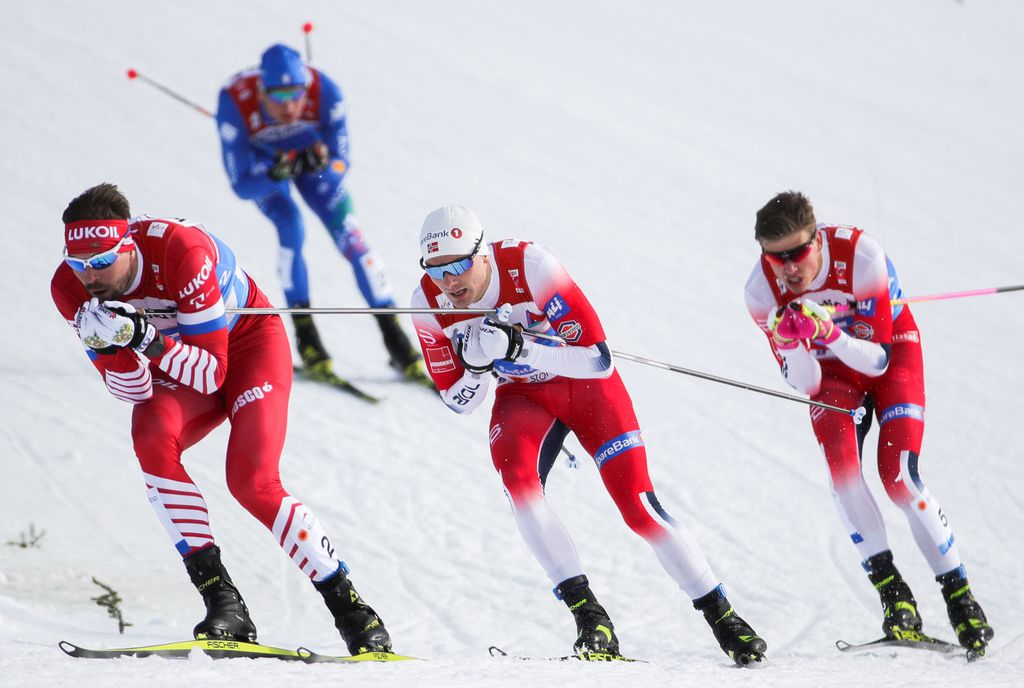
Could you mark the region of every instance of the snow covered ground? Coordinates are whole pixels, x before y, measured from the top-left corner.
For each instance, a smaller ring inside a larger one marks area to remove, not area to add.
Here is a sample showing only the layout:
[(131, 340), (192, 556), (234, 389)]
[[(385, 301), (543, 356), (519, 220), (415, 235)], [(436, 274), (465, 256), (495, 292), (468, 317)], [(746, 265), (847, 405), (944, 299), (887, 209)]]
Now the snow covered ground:
[[(220, 84), (276, 40), (302, 47), (302, 22), (313, 20), (314, 62), (339, 80), (348, 97), (354, 161), (349, 183), (367, 236), (389, 266), (403, 300), (418, 280), (416, 237), (423, 215), (445, 201), (475, 208), (492, 238), (517, 235), (552, 245), (600, 310), (613, 348), (785, 391), (761, 336), (745, 314), (741, 289), (758, 251), (752, 239), (753, 212), (780, 189), (803, 189), (823, 220), (858, 224), (879, 236), (913, 295), (1020, 283), (1024, 235), (1014, 222), (1024, 185), (1023, 5), (1012, 0), (827, 3), (807, 0), (475, 2), (147, 3), (11, 2), (0, 25), (4, 62), (2, 172), (9, 297), (0, 328), (1, 543), (34, 528), (46, 532), (37, 549), (0, 545), (0, 685), (173, 686), (227, 683), (259, 687), (298, 682), (405, 686), (634, 685), (911, 686), (1018, 685), (1022, 651), (1020, 388), (1020, 296), (1012, 294), (915, 306), (925, 344), (929, 406), (921, 473), (951, 519), (977, 595), (997, 632), (988, 657), (972, 665), (928, 653), (850, 658), (833, 650), (835, 639), (866, 640), (879, 634), (878, 603), (835, 513), (804, 406), (620, 361), (640, 417), (660, 500), (698, 538), (741, 612), (768, 641), (771, 666), (757, 673), (735, 670), (642, 541), (624, 527), (590, 462), (552, 474), (548, 496), (573, 534), (595, 589), (615, 620), (625, 653), (651, 660), (645, 665), (516, 664), (487, 658), (488, 644), (531, 655), (564, 654), (572, 644), (573, 624), (519, 538), (486, 449), (486, 411), (460, 419), (427, 393), (394, 382), (369, 317), (323, 317), (320, 326), (340, 370), (388, 400), (377, 408), (301, 382), (294, 389), (283, 474), (287, 488), (316, 510), (350, 565), (354, 582), (387, 622), (398, 650), (429, 662), (347, 667), (245, 661), (71, 660), (56, 648), (61, 639), (101, 648), (187, 638), (202, 606), (148, 504), (128, 436), (129, 408), (109, 397), (49, 300), (48, 282), (61, 253), (61, 212), (70, 198), (99, 181), (118, 182), (138, 212), (184, 216), (204, 223), (232, 245), (257, 282), (279, 303), (274, 231), (253, 206), (233, 197), (221, 168), (215, 129), (207, 118), (124, 75), (131, 66), (211, 108)], [(322, 601), (223, 486), (223, 430), (187, 454), (187, 465), (209, 501), (215, 532), (266, 644), (342, 651)], [(950, 638), (939, 591), (900, 514), (882, 498), (897, 561), (916, 593), (928, 631)], [(316, 304), (362, 306), (350, 271), (311, 215), (306, 230)], [(94, 576), (119, 591), (128, 628), (123, 636), (97, 604)]]

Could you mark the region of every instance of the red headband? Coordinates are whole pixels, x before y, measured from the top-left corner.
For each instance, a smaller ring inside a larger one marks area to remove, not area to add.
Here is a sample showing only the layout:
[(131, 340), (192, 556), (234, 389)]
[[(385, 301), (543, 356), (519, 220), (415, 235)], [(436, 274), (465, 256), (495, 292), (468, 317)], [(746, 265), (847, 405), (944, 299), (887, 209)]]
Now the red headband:
[[(114, 219), (86, 220), (65, 224), (65, 243), (68, 255), (76, 255), (93, 254), (109, 250), (130, 233), (128, 220)], [(129, 238), (122, 246), (121, 250), (125, 251), (134, 246), (133, 241)]]

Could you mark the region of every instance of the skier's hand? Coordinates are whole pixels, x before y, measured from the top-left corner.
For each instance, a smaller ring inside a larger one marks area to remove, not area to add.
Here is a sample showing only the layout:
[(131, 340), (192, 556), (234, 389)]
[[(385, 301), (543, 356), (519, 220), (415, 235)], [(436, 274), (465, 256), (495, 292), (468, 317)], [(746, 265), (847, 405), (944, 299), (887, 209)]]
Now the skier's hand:
[(305, 174), (314, 174), (323, 171), (328, 165), (330, 161), (330, 152), (328, 147), (323, 141), (318, 142), (307, 148), (300, 153), (301, 165), (301, 171)]
[(466, 330), (463, 336), (456, 343), (456, 353), (465, 369), (472, 373), (479, 374), (489, 372), (493, 367), (494, 357), (486, 354), (481, 347), (479, 326), (471, 323)]
[(825, 308), (810, 300), (798, 300), (781, 307), (768, 319), (773, 341), (778, 349), (792, 349), (797, 347), (801, 340), (822, 340), (826, 345), (832, 343), (839, 337), (841, 330), (832, 322), (830, 314)]
[(489, 318), (485, 318), (479, 328), (479, 340), (482, 351), (493, 360), (502, 359), (508, 361), (514, 361), (522, 354), (523, 344), (523, 336), (520, 329), (512, 325), (497, 322)]
[(802, 314), (812, 319), (816, 326), (816, 333), (810, 338), (821, 340), (827, 345), (831, 344), (837, 340), (843, 332), (833, 321), (830, 310), (823, 306), (809, 299), (803, 299), (800, 301)]
[(275, 181), (284, 181), (294, 179), (302, 170), (304, 162), (302, 154), (294, 150), (287, 151), (278, 151), (275, 157), (275, 161), (268, 171), (268, 176)]
[(75, 326), (83, 343), (98, 353), (105, 354), (115, 353), (118, 349), (126, 347), (142, 351), (153, 341), (157, 333), (156, 328), (147, 322), (143, 314), (130, 304), (117, 301), (108, 301), (101, 303), (95, 297), (82, 305), (76, 314)]

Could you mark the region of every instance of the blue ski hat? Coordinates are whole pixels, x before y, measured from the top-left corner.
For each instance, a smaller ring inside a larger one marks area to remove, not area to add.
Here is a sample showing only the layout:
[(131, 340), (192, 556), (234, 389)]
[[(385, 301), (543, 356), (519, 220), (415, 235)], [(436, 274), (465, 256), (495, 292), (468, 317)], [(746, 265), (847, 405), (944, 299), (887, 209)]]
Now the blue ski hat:
[(300, 53), (284, 44), (274, 44), (264, 51), (261, 57), (260, 68), (261, 81), (265, 89), (270, 89), (306, 85), (310, 79), (309, 73), (302, 60)]

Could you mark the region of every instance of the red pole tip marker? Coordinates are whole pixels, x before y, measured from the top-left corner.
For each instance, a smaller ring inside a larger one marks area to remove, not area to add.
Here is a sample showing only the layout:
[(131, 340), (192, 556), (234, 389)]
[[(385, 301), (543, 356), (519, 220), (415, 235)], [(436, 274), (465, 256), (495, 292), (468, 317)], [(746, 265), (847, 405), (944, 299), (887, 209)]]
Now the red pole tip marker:
[(313, 30), (313, 24), (310, 22), (306, 22), (303, 26), (302, 28), (304, 32), (308, 34), (309, 33)]
[(131, 68), (130, 67), (127, 71), (127, 76), (129, 79), (133, 79), (137, 78), (138, 74), (136, 70)]

